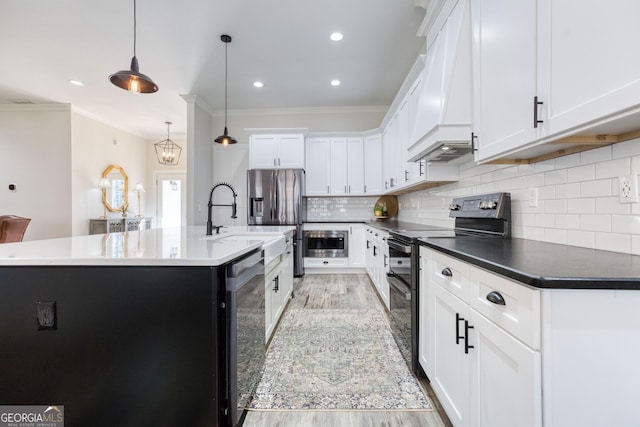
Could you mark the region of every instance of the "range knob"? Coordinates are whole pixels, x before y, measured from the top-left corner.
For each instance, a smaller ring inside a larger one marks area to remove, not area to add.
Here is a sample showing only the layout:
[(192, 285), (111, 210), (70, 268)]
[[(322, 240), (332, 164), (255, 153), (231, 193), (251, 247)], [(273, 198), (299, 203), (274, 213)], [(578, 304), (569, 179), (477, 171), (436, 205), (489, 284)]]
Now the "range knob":
[(487, 206), (486, 209), (496, 209), (498, 204), (497, 201), (488, 201), (486, 202)]
[(456, 211), (461, 209), (461, 206), (457, 204), (453, 203), (449, 205), (449, 209), (453, 211)]

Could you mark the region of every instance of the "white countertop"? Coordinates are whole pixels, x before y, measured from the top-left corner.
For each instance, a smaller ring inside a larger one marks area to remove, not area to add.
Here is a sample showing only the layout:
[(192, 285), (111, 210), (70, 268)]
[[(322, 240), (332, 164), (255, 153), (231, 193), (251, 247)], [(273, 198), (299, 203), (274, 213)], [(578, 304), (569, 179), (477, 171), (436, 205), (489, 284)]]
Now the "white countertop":
[(97, 235), (82, 236), (15, 243), (0, 244), (0, 265), (47, 265), (160, 266), (164, 265), (171, 266), (181, 265), (188, 266), (216, 266), (224, 264), (252, 250), (263, 246), (284, 249), (284, 233), (295, 230), (295, 226), (237, 226), (221, 228), (219, 235), (206, 236), (205, 226), (186, 227), (164, 228)]

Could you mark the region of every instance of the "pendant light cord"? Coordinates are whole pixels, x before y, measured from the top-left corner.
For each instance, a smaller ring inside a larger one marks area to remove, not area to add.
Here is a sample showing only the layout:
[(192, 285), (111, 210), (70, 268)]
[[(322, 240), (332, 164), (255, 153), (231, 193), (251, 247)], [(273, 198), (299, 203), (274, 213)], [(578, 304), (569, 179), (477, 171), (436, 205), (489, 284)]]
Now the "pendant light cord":
[(228, 42), (225, 42), (225, 130), (227, 127), (227, 83), (228, 63)]
[(133, 13), (134, 19), (134, 57), (136, 57), (136, 47), (137, 29), (136, 8), (136, 0), (134, 0), (134, 15)]

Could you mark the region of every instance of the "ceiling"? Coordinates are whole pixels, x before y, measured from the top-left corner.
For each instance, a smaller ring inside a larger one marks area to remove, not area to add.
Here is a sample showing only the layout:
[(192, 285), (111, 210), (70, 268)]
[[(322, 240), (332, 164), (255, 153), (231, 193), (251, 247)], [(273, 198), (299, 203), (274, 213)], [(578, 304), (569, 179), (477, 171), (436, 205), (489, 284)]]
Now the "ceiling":
[[(415, 35), (425, 16), (424, 0), (191, 0), (185, 1), (137, 0), (137, 55), (141, 72), (152, 78), (159, 88), (156, 94), (132, 94), (111, 84), (108, 79), (109, 74), (129, 68), (133, 50), (133, 0), (1, 0), (0, 8), (0, 104), (11, 104), (25, 100), (35, 103), (70, 103), (77, 110), (110, 124), (146, 138), (163, 138), (166, 134), (165, 121), (173, 121), (172, 135), (186, 132), (186, 103), (179, 95), (196, 94), (217, 113), (224, 111), (224, 44), (220, 40), (220, 34), (230, 34), (234, 39), (228, 46), (228, 109), (233, 110), (279, 108), (386, 106), (390, 104), (423, 46), (425, 38)], [(332, 42), (328, 36), (335, 31), (343, 32), (344, 40)], [(337, 78), (343, 83), (335, 88), (328, 83)], [(264, 82), (264, 88), (252, 87), (255, 80)], [(70, 85), (71, 78), (83, 82), (83, 86)]]

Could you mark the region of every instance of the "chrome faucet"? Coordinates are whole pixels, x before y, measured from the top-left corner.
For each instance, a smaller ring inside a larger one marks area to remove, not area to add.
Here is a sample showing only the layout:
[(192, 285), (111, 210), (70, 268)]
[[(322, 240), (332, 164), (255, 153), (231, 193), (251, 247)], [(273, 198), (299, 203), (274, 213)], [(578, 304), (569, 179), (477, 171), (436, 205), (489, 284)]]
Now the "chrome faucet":
[[(223, 226), (214, 226), (212, 222), (212, 206), (230, 206), (232, 210), (231, 218), (233, 219), (237, 218), (237, 206), (236, 202), (237, 194), (234, 189), (230, 184), (223, 182), (215, 184), (210, 192), (208, 204), (208, 213), (207, 228), (206, 235), (212, 235), (214, 227), (216, 230), (216, 234), (219, 234), (219, 229)], [(212, 200), (213, 196), (214, 190), (221, 186), (225, 186), (229, 188), (232, 192), (233, 198), (232, 204), (213, 204)]]

